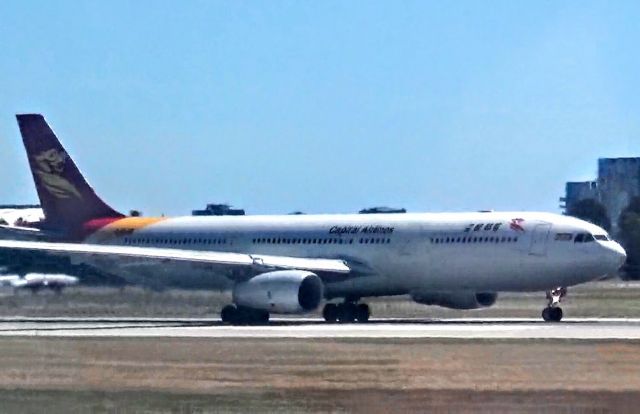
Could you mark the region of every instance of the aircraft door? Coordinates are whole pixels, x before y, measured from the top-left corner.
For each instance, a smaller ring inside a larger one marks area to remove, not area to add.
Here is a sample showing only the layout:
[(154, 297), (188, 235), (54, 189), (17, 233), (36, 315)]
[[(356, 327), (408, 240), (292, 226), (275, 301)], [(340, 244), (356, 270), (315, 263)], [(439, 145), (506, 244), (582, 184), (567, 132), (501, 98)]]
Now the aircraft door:
[(547, 223), (543, 224), (538, 224), (534, 229), (532, 235), (531, 245), (529, 254), (537, 256), (545, 256), (547, 252), (548, 239), (551, 227), (552, 224)]

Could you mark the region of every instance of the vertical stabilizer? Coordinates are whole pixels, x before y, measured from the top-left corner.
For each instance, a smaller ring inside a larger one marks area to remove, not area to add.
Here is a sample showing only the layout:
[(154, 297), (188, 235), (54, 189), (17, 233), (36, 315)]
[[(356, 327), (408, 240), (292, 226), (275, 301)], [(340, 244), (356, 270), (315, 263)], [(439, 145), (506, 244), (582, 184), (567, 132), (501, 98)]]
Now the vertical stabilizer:
[(24, 114), (16, 116), (25, 147), (38, 194), (45, 216), (45, 222), (48, 227), (67, 232), (75, 232), (81, 229), (83, 224), (93, 219), (124, 217), (101, 200), (86, 181), (41, 114)]

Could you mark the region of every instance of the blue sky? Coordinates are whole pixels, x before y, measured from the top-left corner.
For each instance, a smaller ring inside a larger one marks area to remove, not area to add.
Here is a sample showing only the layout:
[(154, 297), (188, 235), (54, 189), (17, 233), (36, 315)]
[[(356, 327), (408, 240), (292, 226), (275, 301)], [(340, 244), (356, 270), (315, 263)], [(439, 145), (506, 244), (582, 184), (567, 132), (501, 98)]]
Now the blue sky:
[(557, 211), (565, 181), (594, 178), (599, 156), (640, 156), (640, 2), (538, 1), (481, 1), (209, 2), (25, 1), (0, 3), (0, 203), (37, 201), (13, 114), (27, 112), (43, 113), (98, 193), (119, 210), (140, 209), (146, 214), (184, 214), (209, 202), (228, 202), (254, 213), (285, 213), (296, 210), (312, 213), (350, 212), (373, 205), (403, 206), (412, 211), (523, 210)]

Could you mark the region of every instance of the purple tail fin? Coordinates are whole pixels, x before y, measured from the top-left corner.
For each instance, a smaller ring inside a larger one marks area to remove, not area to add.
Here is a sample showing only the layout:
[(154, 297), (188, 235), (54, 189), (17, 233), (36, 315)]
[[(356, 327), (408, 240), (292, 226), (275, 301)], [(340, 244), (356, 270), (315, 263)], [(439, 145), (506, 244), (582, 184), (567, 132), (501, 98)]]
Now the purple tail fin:
[(42, 115), (38, 114), (17, 115), (17, 119), (40, 201), (44, 210), (46, 226), (60, 231), (73, 232), (80, 230), (83, 224), (93, 219), (124, 217), (101, 200), (84, 178), (73, 161), (68, 155)]

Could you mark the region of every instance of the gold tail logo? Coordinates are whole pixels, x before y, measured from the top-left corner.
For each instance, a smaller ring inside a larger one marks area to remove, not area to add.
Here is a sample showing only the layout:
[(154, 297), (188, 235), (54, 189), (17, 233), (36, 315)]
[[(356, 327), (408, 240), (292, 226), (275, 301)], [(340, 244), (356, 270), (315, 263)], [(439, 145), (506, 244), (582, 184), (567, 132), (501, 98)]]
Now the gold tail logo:
[(37, 166), (35, 172), (42, 184), (50, 194), (59, 199), (68, 199), (74, 197), (82, 200), (82, 196), (74, 185), (62, 176), (68, 155), (63, 151), (59, 151), (55, 149), (51, 149), (41, 153), (34, 157)]

